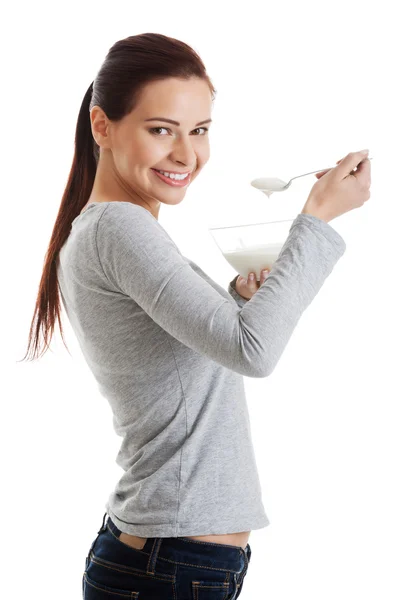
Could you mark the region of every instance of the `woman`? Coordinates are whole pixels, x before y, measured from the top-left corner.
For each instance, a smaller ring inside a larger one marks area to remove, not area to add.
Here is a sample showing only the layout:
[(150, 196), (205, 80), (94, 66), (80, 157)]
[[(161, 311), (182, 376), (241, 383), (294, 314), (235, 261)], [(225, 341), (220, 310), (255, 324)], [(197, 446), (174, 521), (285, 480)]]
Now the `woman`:
[[(356, 206), (361, 197), (358, 189), (344, 194), (343, 181), (362, 159), (356, 152), (347, 156), (339, 167), (322, 176), (292, 226), (284, 247), (268, 278), (261, 276), (260, 284), (234, 279), (226, 291), (183, 255), (158, 221), (160, 206), (180, 204), (188, 186), (198, 175), (210, 157), (208, 134), (215, 91), (199, 56), (184, 42), (158, 34), (146, 33), (115, 42), (83, 100), (77, 123), (75, 156), (47, 254), (36, 307), (35, 351), (43, 323), (46, 347), (57, 316), (61, 330), (58, 290), (89, 367), (112, 408), (115, 431), (123, 440), (115, 462), (125, 471), (109, 497), (101, 527), (88, 552), (82, 583), (84, 599), (117, 598), (231, 599), (239, 597), (252, 553), (248, 541), (251, 529), (265, 528), (269, 523), (262, 501), (242, 377), (266, 377), (273, 371), (299, 319), (345, 250), (344, 240), (326, 221)], [(341, 194), (334, 210), (328, 201), (340, 188)], [(369, 177), (364, 166), (357, 176)]]

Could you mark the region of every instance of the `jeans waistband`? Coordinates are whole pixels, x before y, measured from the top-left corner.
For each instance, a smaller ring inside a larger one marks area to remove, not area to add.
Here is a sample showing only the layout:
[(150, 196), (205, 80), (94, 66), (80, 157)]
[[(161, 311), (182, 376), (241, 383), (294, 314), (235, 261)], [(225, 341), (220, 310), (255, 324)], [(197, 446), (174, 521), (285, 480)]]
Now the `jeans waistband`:
[[(248, 543), (245, 549), (238, 546), (209, 542), (182, 537), (175, 538), (173, 537), (164, 538), (156, 537), (147, 538), (144, 546), (140, 551), (151, 555), (151, 560), (155, 561), (159, 558), (163, 558), (171, 560), (179, 560), (179, 555), (184, 553), (186, 560), (190, 559), (191, 564), (200, 566), (232, 571), (238, 573), (243, 573), (243, 577), (247, 570), (251, 555), (251, 549)], [(117, 539), (122, 532), (112, 520), (110, 516), (105, 520), (107, 513), (105, 513), (103, 519), (103, 525), (98, 532), (109, 530)]]

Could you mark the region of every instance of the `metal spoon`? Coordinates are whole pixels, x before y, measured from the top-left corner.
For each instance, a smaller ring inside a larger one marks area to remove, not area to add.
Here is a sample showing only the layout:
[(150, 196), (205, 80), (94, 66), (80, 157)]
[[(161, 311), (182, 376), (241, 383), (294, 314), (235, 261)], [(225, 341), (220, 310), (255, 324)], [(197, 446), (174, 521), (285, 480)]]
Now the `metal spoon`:
[[(251, 185), (256, 188), (260, 190), (268, 196), (270, 196), (273, 192), (286, 190), (291, 184), (293, 180), (297, 178), (306, 176), (307, 175), (330, 170), (334, 167), (327, 169), (321, 169), (308, 173), (294, 177), (286, 183), (278, 178), (259, 178), (251, 181)], [(374, 158), (369, 158), (370, 161)]]

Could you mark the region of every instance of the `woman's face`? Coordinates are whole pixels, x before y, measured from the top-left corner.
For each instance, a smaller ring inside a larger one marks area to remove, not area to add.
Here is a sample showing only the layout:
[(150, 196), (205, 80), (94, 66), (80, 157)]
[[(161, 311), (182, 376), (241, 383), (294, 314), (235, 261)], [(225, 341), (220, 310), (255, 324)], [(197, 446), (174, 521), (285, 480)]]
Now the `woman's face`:
[[(100, 157), (91, 199), (114, 200), (129, 201), (144, 206), (157, 218), (161, 203), (172, 205), (180, 203), (184, 197), (188, 187), (209, 159), (210, 153), (208, 130), (211, 124), (212, 99), (210, 90), (206, 82), (197, 78), (186, 80), (172, 78), (164, 80), (148, 83), (142, 91), (140, 102), (131, 113), (118, 122), (109, 121), (102, 110), (96, 105), (91, 110), (92, 132), (100, 148)], [(173, 186), (163, 181), (153, 169), (183, 173), (190, 172), (183, 186)], [(166, 122), (161, 119), (173, 120), (177, 123)]]

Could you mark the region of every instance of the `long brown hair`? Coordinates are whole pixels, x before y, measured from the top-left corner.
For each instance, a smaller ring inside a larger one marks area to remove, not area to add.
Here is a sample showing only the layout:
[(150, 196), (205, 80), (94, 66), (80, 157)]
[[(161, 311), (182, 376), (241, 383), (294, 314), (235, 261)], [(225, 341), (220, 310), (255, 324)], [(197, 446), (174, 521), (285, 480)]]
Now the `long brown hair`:
[[(57, 317), (62, 338), (66, 348), (60, 316), (60, 300), (57, 276), (57, 268), (59, 252), (69, 235), (73, 221), (79, 214), (89, 199), (94, 183), (100, 152), (91, 132), (90, 111), (93, 106), (99, 106), (111, 121), (119, 121), (133, 110), (137, 104), (141, 90), (149, 82), (174, 77), (185, 79), (196, 77), (208, 83), (214, 101), (216, 92), (200, 57), (190, 46), (179, 40), (156, 33), (144, 33), (117, 41), (110, 49), (94, 80), (85, 93), (78, 116), (75, 135), (75, 150), (71, 168), (45, 257), (44, 266), (29, 334), (28, 348), (23, 361), (33, 347), (33, 354), (28, 360), (34, 360), (44, 354), (49, 347)], [(39, 337), (42, 329), (44, 347), (40, 350)]]

